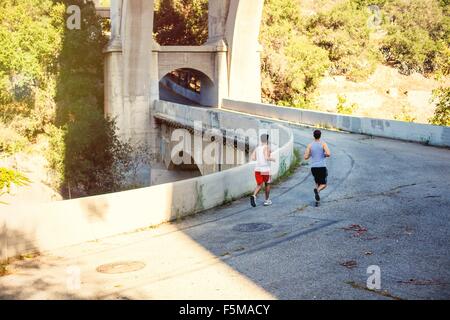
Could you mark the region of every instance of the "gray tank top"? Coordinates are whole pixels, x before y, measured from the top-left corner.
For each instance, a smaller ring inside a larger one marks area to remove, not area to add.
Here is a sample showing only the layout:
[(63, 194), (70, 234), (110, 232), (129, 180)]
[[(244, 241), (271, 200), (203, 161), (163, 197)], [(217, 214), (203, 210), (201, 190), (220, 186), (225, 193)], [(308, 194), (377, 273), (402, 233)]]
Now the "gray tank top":
[(316, 167), (314, 168), (322, 167), (326, 167), (326, 161), (325, 152), (322, 145), (323, 144), (320, 140), (319, 142), (314, 141), (311, 145), (311, 167)]

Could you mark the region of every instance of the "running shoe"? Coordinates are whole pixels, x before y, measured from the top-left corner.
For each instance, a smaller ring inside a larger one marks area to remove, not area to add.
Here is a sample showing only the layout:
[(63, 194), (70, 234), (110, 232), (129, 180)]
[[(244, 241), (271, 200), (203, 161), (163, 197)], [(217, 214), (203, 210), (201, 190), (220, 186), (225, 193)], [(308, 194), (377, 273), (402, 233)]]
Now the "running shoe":
[(314, 191), (315, 195), (315, 199), (316, 201), (320, 201), (320, 198), (318, 190), (315, 188)]
[(250, 202), (252, 207), (256, 207), (256, 196), (252, 195), (250, 197)]

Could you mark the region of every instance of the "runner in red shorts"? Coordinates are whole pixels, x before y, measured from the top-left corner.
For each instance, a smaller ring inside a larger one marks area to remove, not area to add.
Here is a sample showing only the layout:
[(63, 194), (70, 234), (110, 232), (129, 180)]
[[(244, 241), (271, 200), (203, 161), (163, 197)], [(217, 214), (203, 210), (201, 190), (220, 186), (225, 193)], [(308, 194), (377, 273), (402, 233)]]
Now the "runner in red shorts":
[(270, 174), (270, 161), (275, 161), (275, 159), (271, 158), (271, 152), (270, 148), (268, 144), (269, 138), (269, 134), (262, 134), (260, 140), (261, 138), (261, 144), (257, 147), (256, 147), (251, 156), (251, 161), (256, 161), (255, 172), (255, 177), (257, 186), (253, 194), (250, 198), (251, 205), (256, 208), (256, 199), (257, 195), (265, 184), (265, 200), (264, 205), (268, 206), (272, 204), (272, 202), (269, 198), (270, 192), (271, 175)]

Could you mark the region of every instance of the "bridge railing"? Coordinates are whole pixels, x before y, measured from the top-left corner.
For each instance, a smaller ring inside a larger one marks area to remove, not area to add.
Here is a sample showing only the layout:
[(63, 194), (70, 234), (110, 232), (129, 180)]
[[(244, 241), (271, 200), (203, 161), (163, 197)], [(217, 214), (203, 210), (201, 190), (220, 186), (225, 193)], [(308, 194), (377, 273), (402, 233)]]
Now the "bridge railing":
[(389, 138), (426, 144), (444, 147), (450, 147), (450, 127), (439, 126), (391, 120), (362, 117), (323, 112), (297, 108), (276, 106), (268, 104), (253, 103), (224, 99), (222, 108), (226, 109), (269, 118), (313, 126), (336, 129), (349, 132)]

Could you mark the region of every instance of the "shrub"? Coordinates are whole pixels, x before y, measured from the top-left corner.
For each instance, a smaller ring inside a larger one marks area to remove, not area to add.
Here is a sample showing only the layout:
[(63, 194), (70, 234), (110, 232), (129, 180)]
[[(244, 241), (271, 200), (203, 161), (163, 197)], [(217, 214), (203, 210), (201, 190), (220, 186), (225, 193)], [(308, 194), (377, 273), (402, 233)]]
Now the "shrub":
[[(64, 174), (65, 182), (64, 187), (69, 186), (74, 194), (79, 196), (100, 194), (108, 192), (119, 191), (121, 188), (121, 182), (125, 180), (126, 169), (128, 165), (130, 156), (129, 151), (130, 147), (127, 144), (120, 141), (116, 134), (116, 128), (113, 121), (109, 119), (105, 119), (102, 113), (93, 109), (89, 112), (83, 112), (75, 111), (77, 119), (67, 124), (67, 132), (64, 139), (65, 150), (64, 167)], [(78, 106), (80, 111), (85, 110), (85, 106)], [(116, 170), (122, 168), (117, 164), (121, 164), (125, 170)], [(78, 108), (74, 106), (74, 111)]]
[(64, 179), (64, 171), (65, 149), (65, 145), (64, 141), (67, 131), (67, 127), (59, 128), (51, 124), (46, 127), (46, 134), (48, 138), (49, 145), (45, 152), (45, 156), (47, 160), (49, 169), (50, 177), (50, 182), (53, 188), (57, 189), (61, 187), (61, 184)]
[(450, 126), (450, 87), (442, 88), (433, 90), (433, 97), (432, 99), (436, 104), (435, 114), (429, 121), (431, 124), (445, 126)]
[(5, 125), (0, 122), (0, 154), (3, 153), (7, 155), (10, 155), (23, 150), (28, 143), (27, 139), (19, 134), (13, 129)]
[[(0, 196), (1, 196), (6, 193), (10, 192), (11, 185), (13, 184), (17, 186), (23, 186), (27, 185), (30, 181), (26, 176), (21, 173), (14, 170), (8, 169), (9, 168), (0, 167)], [(0, 202), (0, 204), (5, 204), (2, 202)]]
[(358, 109), (358, 105), (356, 103), (348, 104), (345, 96), (338, 95), (338, 103), (336, 107), (338, 113), (343, 114), (351, 115), (352, 114)]
[(400, 113), (395, 115), (394, 118), (395, 120), (407, 122), (413, 122), (417, 119), (411, 115), (411, 110), (406, 105), (402, 105), (402, 108)]

